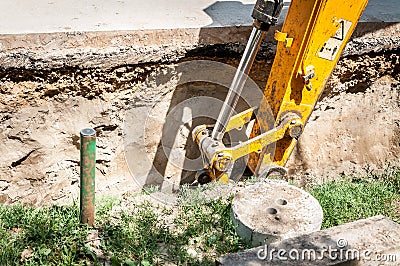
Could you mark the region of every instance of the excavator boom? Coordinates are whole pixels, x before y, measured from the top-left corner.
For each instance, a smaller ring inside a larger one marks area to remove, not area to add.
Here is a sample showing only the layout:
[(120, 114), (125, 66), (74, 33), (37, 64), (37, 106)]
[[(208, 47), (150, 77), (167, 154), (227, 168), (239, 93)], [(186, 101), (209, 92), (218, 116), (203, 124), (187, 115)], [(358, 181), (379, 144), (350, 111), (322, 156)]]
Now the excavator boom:
[[(266, 176), (274, 171), (282, 172), (284, 166), (295, 146), (323, 90), (325, 85), (333, 70), (363, 11), (369, 0), (292, 0), (281, 31), (276, 31), (274, 36), (278, 43), (275, 57), (264, 92), (264, 97), (258, 106), (231, 117), (232, 111), (235, 107), (236, 102), (231, 97), (241, 94), (233, 82), (229, 93), (216, 125), (211, 135), (206, 126), (199, 126), (193, 132), (193, 138), (198, 144), (203, 157), (204, 170), (201, 174), (201, 181), (221, 180), (226, 183), (232, 174), (233, 163), (240, 158), (248, 156), (247, 166), (258, 176)], [(264, 31), (274, 24), (282, 6), (282, 1), (260, 0), (256, 4), (253, 13), (255, 31)], [(228, 148), (222, 143), (222, 136), (230, 130), (248, 125), (251, 119), (255, 120), (252, 126), (249, 140)], [(248, 57), (246, 51), (253, 51), (252, 47), (247, 47), (244, 57)], [(237, 75), (243, 75), (243, 69), (239, 69)], [(255, 42), (249, 40), (248, 46)], [(227, 108), (232, 108), (228, 113)]]

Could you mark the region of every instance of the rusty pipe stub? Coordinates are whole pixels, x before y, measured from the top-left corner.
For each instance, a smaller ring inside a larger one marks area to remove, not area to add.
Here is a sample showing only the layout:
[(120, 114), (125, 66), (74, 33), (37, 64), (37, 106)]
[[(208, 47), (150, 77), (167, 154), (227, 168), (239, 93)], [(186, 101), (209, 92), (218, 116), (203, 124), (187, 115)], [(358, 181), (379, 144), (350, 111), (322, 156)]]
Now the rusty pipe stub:
[(95, 178), (96, 156), (96, 131), (91, 128), (88, 128), (81, 130), (80, 135), (80, 219), (81, 223), (85, 223), (90, 226), (94, 226), (95, 210)]

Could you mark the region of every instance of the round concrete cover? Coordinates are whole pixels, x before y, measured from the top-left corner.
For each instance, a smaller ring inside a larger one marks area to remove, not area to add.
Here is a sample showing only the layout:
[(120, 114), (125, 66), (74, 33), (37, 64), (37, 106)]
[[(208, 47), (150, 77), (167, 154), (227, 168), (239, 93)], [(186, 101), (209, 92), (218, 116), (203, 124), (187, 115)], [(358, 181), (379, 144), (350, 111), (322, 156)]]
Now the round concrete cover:
[(277, 180), (266, 180), (245, 187), (236, 194), (232, 202), (233, 222), (237, 227), (237, 234), (254, 247), (280, 240), (298, 236), (320, 230), (323, 216), (323, 212), (319, 203), (315, 198), (305, 191), (283, 181)]

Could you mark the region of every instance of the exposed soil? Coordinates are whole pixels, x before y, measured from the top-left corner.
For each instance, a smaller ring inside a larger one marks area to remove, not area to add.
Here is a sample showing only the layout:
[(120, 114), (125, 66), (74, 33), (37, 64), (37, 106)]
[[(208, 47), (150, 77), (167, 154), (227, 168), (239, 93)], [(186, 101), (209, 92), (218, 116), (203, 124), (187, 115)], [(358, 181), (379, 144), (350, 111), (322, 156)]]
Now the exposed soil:
[[(72, 68), (36, 71), (20, 69), (9, 69), (0, 71), (0, 152), (2, 156), (0, 163), (0, 203), (22, 202), (27, 204), (40, 205), (48, 203), (69, 201), (77, 198), (79, 174), (79, 131), (86, 127), (94, 127), (98, 133), (97, 148), (97, 194), (117, 194), (140, 189), (142, 185), (159, 184), (162, 180), (147, 178), (143, 183), (137, 179), (150, 175), (148, 162), (141, 161), (146, 155), (132, 155), (132, 148), (140, 137), (151, 134), (155, 136), (162, 130), (165, 116), (173, 105), (186, 98), (194, 97), (193, 91), (198, 91), (197, 96), (212, 90), (214, 98), (223, 99), (226, 88), (207, 83), (192, 84), (192, 90), (179, 94), (174, 93), (181, 89), (179, 81), (182, 72), (180, 63), (119, 66), (110, 70)], [(313, 178), (320, 180), (325, 177), (362, 172), (367, 166), (374, 169), (382, 169), (387, 161), (398, 163), (400, 148), (400, 50), (342, 58), (337, 66), (326, 90), (320, 100), (288, 164), (289, 173), (303, 184)], [(260, 58), (255, 63), (250, 77), (262, 88), (265, 83), (271, 63), (271, 58)], [(238, 64), (239, 57), (231, 54), (229, 58), (223, 57), (201, 58), (223, 62), (234, 66)], [(146, 119), (154, 105), (164, 111), (156, 115), (150, 131)], [(145, 149), (150, 155), (150, 165), (160, 141), (146, 142)], [(128, 123), (124, 127), (124, 122), (133, 120), (136, 124)], [(190, 56), (183, 61), (199, 58)], [(124, 152), (129, 154), (127, 165)], [(127, 112), (136, 116), (126, 118)]]

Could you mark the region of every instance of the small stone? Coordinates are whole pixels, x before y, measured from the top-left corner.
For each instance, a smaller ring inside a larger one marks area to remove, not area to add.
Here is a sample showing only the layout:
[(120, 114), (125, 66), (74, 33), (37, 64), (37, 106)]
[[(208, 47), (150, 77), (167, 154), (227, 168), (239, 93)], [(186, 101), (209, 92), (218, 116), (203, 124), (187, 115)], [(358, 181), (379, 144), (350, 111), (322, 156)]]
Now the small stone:
[(21, 254), (21, 258), (20, 261), (22, 262), (31, 257), (32, 257), (33, 253), (33, 252), (32, 248), (28, 246), (29, 247), (27, 247), (23, 250)]
[(193, 257), (197, 257), (197, 253), (195, 249), (191, 248), (188, 248), (187, 251), (188, 255), (189, 255)]

